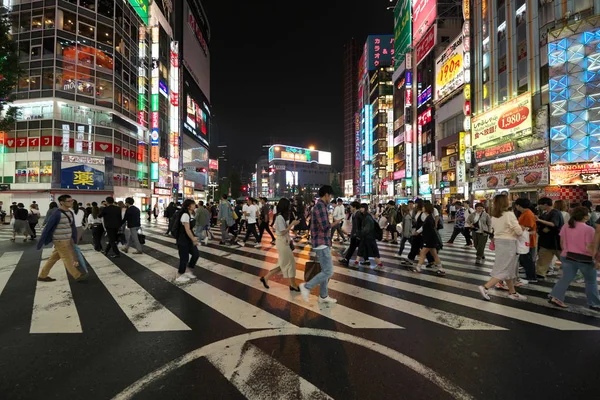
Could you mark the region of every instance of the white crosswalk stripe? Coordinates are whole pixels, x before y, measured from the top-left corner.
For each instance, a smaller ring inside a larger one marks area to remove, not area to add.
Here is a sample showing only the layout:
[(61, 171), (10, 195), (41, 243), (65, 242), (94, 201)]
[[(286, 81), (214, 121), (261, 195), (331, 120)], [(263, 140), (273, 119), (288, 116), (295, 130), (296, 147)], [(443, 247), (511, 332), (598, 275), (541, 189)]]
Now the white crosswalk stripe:
[[(214, 237), (209, 246), (201, 245), (201, 257), (196, 266), (208, 272), (197, 271), (200, 279), (181, 285), (174, 283), (178, 256), (174, 238), (165, 236), (166, 224), (145, 225), (148, 248), (157, 251), (138, 255), (126, 254), (127, 258), (115, 263), (88, 245), (81, 246), (93, 279), (97, 279), (106, 289), (103, 296), (110, 296), (138, 332), (186, 331), (191, 329), (189, 325), (154, 297), (152, 285), (140, 285), (142, 275), (126, 273), (128, 263), (134, 262), (138, 271), (169, 282), (173, 296), (189, 296), (246, 329), (283, 329), (302, 324), (302, 319), (294, 318), (294, 322), (272, 312), (272, 308), (263, 308), (253, 292), (268, 296), (280, 303), (307, 312), (310, 320), (322, 317), (355, 329), (404, 329), (408, 327), (401, 319), (403, 315), (450, 329), (487, 331), (513, 329), (515, 321), (558, 330), (600, 330), (600, 321), (597, 314), (577, 304), (571, 306), (569, 312), (555, 310), (545, 299), (551, 288), (543, 283), (527, 285), (528, 301), (521, 303), (504, 300), (506, 293), (492, 293), (498, 301), (487, 302), (480, 300), (476, 285), (489, 279), (494, 253), (486, 249), (486, 264), (481, 266), (474, 265), (475, 251), (457, 244), (445, 247), (440, 254), (448, 275), (441, 277), (427, 273), (418, 274), (399, 267), (400, 261), (395, 256), (399, 245), (382, 242), (378, 244), (385, 268), (344, 268), (334, 261), (334, 274), (329, 284), (331, 295), (339, 300), (339, 304), (326, 306), (316, 303), (317, 296), (312, 296), (309, 303), (303, 302), (299, 294), (291, 292), (286, 284), (271, 280), (269, 289), (264, 288), (258, 278), (276, 266), (277, 251), (266, 237), (261, 248), (219, 245), (220, 231), (213, 228)], [(60, 260), (51, 273), (56, 282), (36, 282), (30, 333), (84, 333), (78, 310), (78, 299), (74, 298), (66, 271)], [(14, 274), (23, 264), (24, 251), (11, 251), (0, 255), (0, 296)], [(296, 243), (297, 279), (303, 280), (303, 266), (314, 252), (304, 238)], [(581, 284), (573, 284), (566, 296), (582, 303), (586, 300)], [(43, 249), (40, 268), (53, 250)], [(334, 243), (334, 248), (339, 252), (345, 245)], [(242, 285), (244, 295), (233, 292)], [(446, 241), (451, 233), (442, 233), (442, 238)], [(595, 317), (585, 319), (580, 314)], [(231, 280), (232, 286), (223, 283)]]

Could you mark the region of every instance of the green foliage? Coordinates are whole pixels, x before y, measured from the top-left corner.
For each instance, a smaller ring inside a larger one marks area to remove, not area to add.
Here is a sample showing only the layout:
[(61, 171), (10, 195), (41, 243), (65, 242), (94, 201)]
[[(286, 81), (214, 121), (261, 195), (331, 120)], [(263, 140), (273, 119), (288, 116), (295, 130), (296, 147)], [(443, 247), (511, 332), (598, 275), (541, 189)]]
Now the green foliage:
[[(0, 15), (0, 113), (11, 103), (14, 97), (13, 92), (22, 73), (19, 62), (19, 52), (17, 43), (12, 38), (10, 34), (11, 23), (9, 14)], [(0, 130), (9, 130), (13, 128), (18, 113), (18, 109), (14, 107), (9, 107), (4, 118), (0, 118)]]

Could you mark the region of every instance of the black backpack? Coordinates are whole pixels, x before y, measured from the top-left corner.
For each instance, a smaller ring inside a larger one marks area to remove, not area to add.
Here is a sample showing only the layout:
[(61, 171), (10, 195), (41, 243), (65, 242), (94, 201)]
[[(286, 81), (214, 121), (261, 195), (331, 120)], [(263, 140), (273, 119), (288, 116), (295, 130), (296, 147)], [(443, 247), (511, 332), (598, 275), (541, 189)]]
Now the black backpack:
[(171, 233), (171, 236), (177, 239), (179, 236), (179, 232), (181, 225), (180, 220), (182, 215), (182, 211), (181, 210), (176, 212), (175, 213), (170, 219), (169, 224), (169, 229)]

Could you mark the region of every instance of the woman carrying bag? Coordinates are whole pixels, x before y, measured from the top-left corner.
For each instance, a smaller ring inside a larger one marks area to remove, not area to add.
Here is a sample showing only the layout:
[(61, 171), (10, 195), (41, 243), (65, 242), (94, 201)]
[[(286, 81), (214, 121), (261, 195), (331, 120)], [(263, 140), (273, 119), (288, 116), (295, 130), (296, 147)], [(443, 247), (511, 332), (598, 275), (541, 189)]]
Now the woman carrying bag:
[(424, 206), (425, 220), (423, 223), (423, 229), (421, 233), (416, 233), (422, 237), (423, 247), (420, 252), (417, 266), (415, 268), (415, 272), (421, 272), (424, 267), (424, 262), (427, 255), (429, 252), (431, 254), (434, 260), (434, 273), (439, 276), (444, 276), (446, 273), (443, 268), (442, 263), (438, 255), (437, 250), (441, 243), (437, 233), (436, 224), (434, 216), (434, 206), (430, 203), (426, 203)]
[(278, 213), (274, 224), (275, 232), (277, 236), (276, 242), (276, 246), (278, 254), (278, 266), (271, 270), (265, 276), (260, 278), (260, 280), (265, 288), (269, 289), (267, 282), (273, 276), (281, 273), (283, 277), (289, 280), (289, 287), (290, 291), (300, 292), (300, 290), (295, 280), (296, 272), (296, 261), (292, 250), (293, 242), (291, 241), (289, 233), (292, 228), (298, 225), (301, 222), (297, 219), (288, 224), (287, 219), (290, 212), (290, 203), (288, 199), (282, 198), (278, 204)]
[(561, 259), (563, 274), (552, 290), (549, 297), (549, 303), (560, 308), (564, 309), (569, 307), (564, 303), (565, 294), (570, 284), (575, 278), (579, 270), (585, 278), (585, 292), (589, 308), (600, 312), (600, 297), (598, 293), (597, 276), (598, 265), (594, 257), (597, 251), (597, 244), (594, 239), (595, 235), (595, 229), (586, 224), (590, 216), (587, 208), (579, 206), (574, 209), (568, 224), (564, 224), (560, 231), (561, 245), (562, 250)]
[(479, 203), (475, 207), (475, 212), (470, 214), (469, 215), (466, 222), (467, 227), (473, 231), (472, 234), (474, 245), (476, 249), (476, 259), (475, 264), (480, 265), (485, 257), (484, 253), (487, 242), (488, 236), (491, 230), (491, 218), (485, 211), (483, 204)]
[(523, 234), (523, 230), (519, 224), (515, 215), (512, 211), (508, 211), (509, 204), (507, 195), (497, 195), (494, 199), (494, 203), (492, 215), (492, 228), (494, 236), (493, 243), (496, 252), (494, 264), (491, 273), (492, 278), (483, 286), (477, 286), (484, 300), (491, 300), (488, 290), (497, 284), (505, 281), (509, 291), (509, 298), (516, 300), (526, 300), (526, 297), (516, 292), (514, 283), (517, 276), (518, 257), (517, 248), (517, 240)]

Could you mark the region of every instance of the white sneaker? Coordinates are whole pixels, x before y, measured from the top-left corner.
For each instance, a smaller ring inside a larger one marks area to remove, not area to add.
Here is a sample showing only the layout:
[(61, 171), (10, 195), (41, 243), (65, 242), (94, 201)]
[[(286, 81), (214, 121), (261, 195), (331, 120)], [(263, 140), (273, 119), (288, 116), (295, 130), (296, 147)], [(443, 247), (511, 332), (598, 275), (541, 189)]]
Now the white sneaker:
[(245, 246), (245, 242), (241, 241), (239, 241), (238, 240), (237, 245), (244, 247)]
[(254, 248), (261, 248), (262, 247), (260, 243), (258, 243), (254, 245)]
[(191, 279), (197, 279), (197, 277), (191, 272), (187, 272), (184, 274), (183, 275)]
[(319, 303), (326, 303), (333, 304), (337, 303), (337, 300), (332, 298), (328, 296), (324, 298), (323, 299), (320, 295), (319, 298)]
[(519, 279), (514, 283), (515, 287), (520, 287), (525, 286), (529, 284), (529, 281), (525, 279)]
[(520, 293), (514, 292), (516, 293), (510, 294), (509, 293), (508, 298), (519, 301), (523, 301), (527, 300), (527, 297), (519, 294)]
[(310, 290), (309, 290), (305, 287), (305, 283), (302, 283), (298, 285), (303, 299), (305, 302), (309, 302)]
[(549, 270), (546, 276), (556, 276), (559, 274), (554, 270)]
[(186, 283), (190, 281), (190, 278), (184, 274), (175, 279), (175, 282), (180, 283)]
[(204, 244), (207, 245), (209, 240), (207, 236), (204, 240)]
[(491, 298), (487, 290), (484, 286), (478, 286), (478, 289), (481, 295), (485, 300), (490, 301), (491, 299)]
[(337, 300), (328, 296), (329, 297), (323, 298), (319, 296), (318, 301), (320, 303), (328, 303), (333, 304), (337, 303)]
[(415, 268), (416, 272), (420, 273), (422, 271), (423, 267), (422, 265), (417, 265)]

